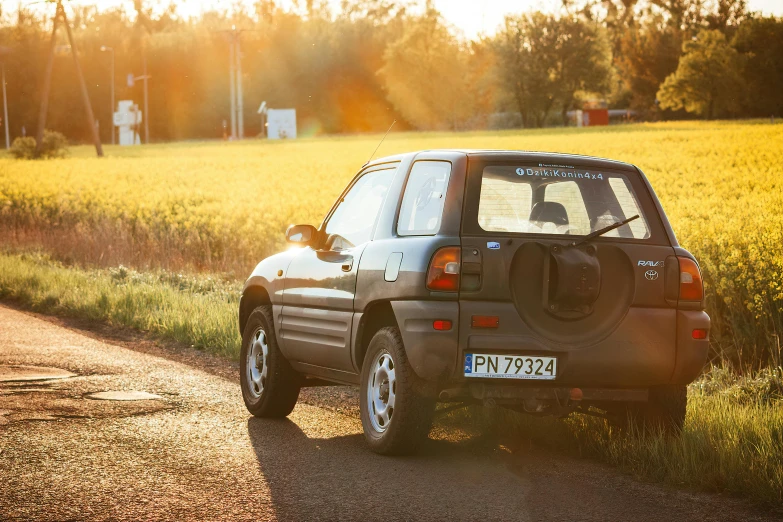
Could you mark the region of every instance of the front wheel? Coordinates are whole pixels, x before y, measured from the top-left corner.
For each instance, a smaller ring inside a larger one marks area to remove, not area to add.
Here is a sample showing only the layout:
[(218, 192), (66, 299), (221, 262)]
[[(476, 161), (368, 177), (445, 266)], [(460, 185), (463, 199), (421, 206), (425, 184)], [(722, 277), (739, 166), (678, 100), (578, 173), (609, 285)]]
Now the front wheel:
[(248, 411), (255, 416), (277, 418), (284, 417), (291, 413), (298, 399), (301, 382), (301, 377), (290, 365), (279, 350), (274, 332), (271, 306), (260, 306), (251, 313), (244, 330), (240, 359), (240, 381), (243, 398)]
[(434, 400), (424, 397), (417, 393), (415, 383), (417, 377), (408, 363), (400, 333), (396, 327), (386, 327), (379, 330), (371, 340), (362, 368), (360, 402), (362, 423), (366, 440), (374, 452), (386, 455), (400, 455), (413, 453), (427, 436), (431, 425), (435, 405)]

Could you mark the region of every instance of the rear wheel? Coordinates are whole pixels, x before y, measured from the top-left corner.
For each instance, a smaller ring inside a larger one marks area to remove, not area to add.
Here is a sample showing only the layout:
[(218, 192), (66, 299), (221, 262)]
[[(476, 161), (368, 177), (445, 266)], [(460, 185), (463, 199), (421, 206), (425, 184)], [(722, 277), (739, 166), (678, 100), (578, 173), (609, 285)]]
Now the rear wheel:
[(271, 305), (257, 307), (251, 314), (245, 327), (240, 357), (240, 379), (243, 398), (248, 411), (255, 416), (277, 418), (286, 416), (291, 413), (297, 401), (300, 390), (301, 376), (293, 370), (278, 348), (274, 332)]
[(360, 402), (362, 423), (366, 440), (374, 452), (386, 455), (399, 455), (413, 453), (427, 436), (431, 425), (435, 405), (434, 400), (419, 395), (416, 391), (415, 382), (416, 376), (408, 363), (401, 337), (397, 328), (386, 327), (379, 330), (371, 340), (362, 368)]

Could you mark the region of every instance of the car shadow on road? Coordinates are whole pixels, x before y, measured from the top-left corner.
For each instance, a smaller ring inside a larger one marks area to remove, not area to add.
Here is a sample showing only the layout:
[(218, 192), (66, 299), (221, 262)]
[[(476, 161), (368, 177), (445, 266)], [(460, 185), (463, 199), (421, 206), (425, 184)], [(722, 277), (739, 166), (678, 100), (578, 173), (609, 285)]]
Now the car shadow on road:
[[(703, 495), (640, 482), (607, 466), (546, 451), (523, 443), (512, 452), (483, 437), (455, 440), (428, 440), (416, 456), (386, 457), (373, 454), (366, 446), (362, 435), (354, 429), (336, 430), (332, 425), (321, 430), (309, 424), (308, 434), (290, 419), (273, 420), (251, 417), (247, 422), (248, 436), (256, 457), (262, 481), (267, 485), (277, 520), (645, 520), (766, 520), (767, 516), (739, 500), (733, 501), (713, 495)], [(336, 431), (354, 431), (351, 435), (328, 436)]]
[(371, 453), (364, 444), (363, 436), (359, 434), (322, 438), (308, 437), (297, 424), (287, 419), (277, 420), (250, 418), (247, 424), (249, 437), (263, 478), (268, 486), (277, 517), (282, 520), (324, 519), (329, 520), (421, 519), (438, 520), (503, 518), (508, 519), (525, 519), (525, 495), (519, 479), (502, 464), (496, 451), (482, 443), (437, 441), (429, 440), (415, 457), (384, 457)]

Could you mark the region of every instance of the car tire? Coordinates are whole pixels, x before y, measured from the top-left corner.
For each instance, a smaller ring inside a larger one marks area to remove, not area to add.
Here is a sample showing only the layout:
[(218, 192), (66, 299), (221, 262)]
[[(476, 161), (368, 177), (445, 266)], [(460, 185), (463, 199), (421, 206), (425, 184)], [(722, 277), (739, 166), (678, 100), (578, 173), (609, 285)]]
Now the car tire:
[(244, 330), (240, 358), (240, 381), (243, 398), (248, 411), (256, 417), (281, 418), (290, 414), (297, 402), (301, 385), (301, 376), (290, 365), (279, 350), (273, 326), (272, 306), (259, 306), (250, 314)]
[(432, 422), (436, 401), (418, 394), (416, 383), (417, 377), (408, 362), (399, 330), (395, 327), (384, 327), (376, 332), (369, 345), (363, 364), (361, 376), (360, 409), (365, 438), (372, 451), (384, 455), (407, 455), (415, 452), (428, 435)]

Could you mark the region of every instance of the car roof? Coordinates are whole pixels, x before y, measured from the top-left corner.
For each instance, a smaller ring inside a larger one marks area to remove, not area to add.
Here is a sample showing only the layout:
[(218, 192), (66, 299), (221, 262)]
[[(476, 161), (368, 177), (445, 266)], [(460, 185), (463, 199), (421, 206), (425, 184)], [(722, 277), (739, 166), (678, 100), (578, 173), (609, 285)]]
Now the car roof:
[(411, 156), (425, 156), (420, 159), (435, 159), (439, 155), (449, 156), (455, 154), (462, 154), (479, 159), (502, 161), (523, 161), (558, 165), (571, 163), (585, 166), (611, 168), (626, 170), (637, 170), (634, 165), (624, 162), (605, 158), (576, 154), (513, 150), (477, 149), (425, 149), (418, 151), (379, 158), (367, 163), (368, 166), (396, 161), (401, 161)]

